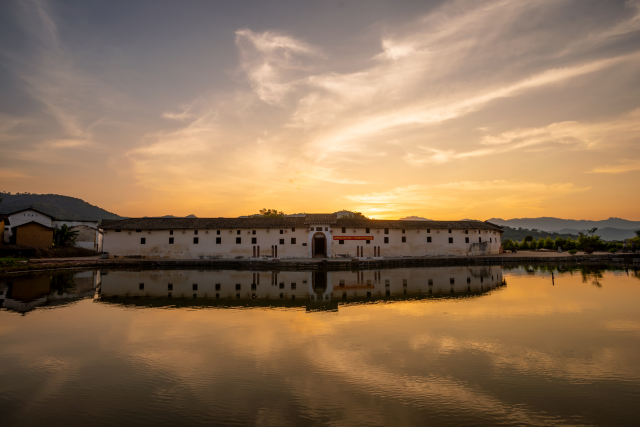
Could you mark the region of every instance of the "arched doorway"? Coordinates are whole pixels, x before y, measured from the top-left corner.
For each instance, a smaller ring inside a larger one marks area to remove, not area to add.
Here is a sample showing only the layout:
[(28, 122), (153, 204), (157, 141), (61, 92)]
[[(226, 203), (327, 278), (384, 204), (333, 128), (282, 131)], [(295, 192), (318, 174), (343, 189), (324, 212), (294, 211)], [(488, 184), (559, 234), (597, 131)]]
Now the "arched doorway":
[(312, 243), (312, 256), (315, 258), (326, 258), (327, 247), (326, 240), (326, 236), (322, 233), (317, 233), (313, 236)]

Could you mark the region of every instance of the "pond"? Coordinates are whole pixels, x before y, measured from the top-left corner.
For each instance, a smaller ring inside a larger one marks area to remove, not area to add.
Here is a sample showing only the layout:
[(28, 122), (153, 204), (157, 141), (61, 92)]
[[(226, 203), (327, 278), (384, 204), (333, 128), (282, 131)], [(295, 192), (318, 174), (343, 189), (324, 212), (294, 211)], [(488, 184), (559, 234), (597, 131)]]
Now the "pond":
[(66, 270), (0, 276), (0, 404), (4, 426), (111, 425), (437, 425), (637, 425), (640, 390), (640, 273), (632, 267), (568, 266), (487, 266), (411, 268), (351, 271), (121, 270)]

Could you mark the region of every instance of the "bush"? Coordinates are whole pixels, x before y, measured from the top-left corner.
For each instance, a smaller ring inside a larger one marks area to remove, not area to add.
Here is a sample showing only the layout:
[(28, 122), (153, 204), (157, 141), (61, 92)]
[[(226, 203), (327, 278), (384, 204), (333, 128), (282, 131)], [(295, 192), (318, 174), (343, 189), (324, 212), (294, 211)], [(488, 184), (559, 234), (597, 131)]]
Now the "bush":
[(554, 244), (553, 240), (549, 237), (547, 237), (544, 241), (544, 248), (550, 250), (554, 249)]
[(540, 238), (537, 243), (537, 249), (543, 249), (544, 247), (545, 242), (543, 238)]
[(610, 253), (615, 254), (617, 252), (617, 248), (610, 248), (609, 251)]
[(577, 250), (573, 249), (571, 250), (568, 251), (568, 253), (572, 254), (570, 255), (575, 255), (577, 252)]
[(561, 237), (557, 237), (554, 242), (554, 249), (558, 249), (558, 247), (563, 247), (561, 248), (566, 249), (566, 240)]

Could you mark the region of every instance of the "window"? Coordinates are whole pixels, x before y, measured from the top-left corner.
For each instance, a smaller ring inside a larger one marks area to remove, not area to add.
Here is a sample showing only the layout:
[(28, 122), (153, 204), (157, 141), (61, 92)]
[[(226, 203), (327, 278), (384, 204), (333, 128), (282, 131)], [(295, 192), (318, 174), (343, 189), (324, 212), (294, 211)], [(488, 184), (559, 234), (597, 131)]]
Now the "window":
[(279, 243), (280, 245), (284, 245), (285, 243), (285, 239), (279, 239)]
[(467, 237), (465, 237), (465, 243), (469, 243), (469, 238)]
[(492, 238), (490, 238), (490, 243), (492, 243)]
[(219, 235), (221, 234), (221, 230), (217, 230), (216, 234)]
[(237, 235), (240, 235), (241, 234), (241, 230), (237, 230)]
[(291, 283), (291, 289), (294, 290), (295, 290), (297, 285), (295, 284), (297, 283)]
[(322, 228), (323, 227), (316, 227), (316, 231), (323, 231)]
[(428, 279), (428, 286), (433, 286), (433, 279)]
[(216, 244), (221, 244), (221, 239), (222, 238), (218, 237), (216, 239)]
[(449, 241), (450, 244), (453, 243), (453, 238), (451, 237), (450, 236)]
[(171, 291), (173, 290), (173, 284), (168, 284), (168, 290)]
[(139, 290), (144, 290), (144, 283), (140, 283), (139, 286)]
[(339, 240), (339, 244), (344, 244), (344, 240)]
[(200, 243), (199, 242), (199, 238), (198, 237), (194, 237), (193, 239), (193, 243), (196, 244)]
[(384, 229), (384, 234), (389, 234), (389, 229), (387, 228)]
[(241, 237), (237, 237), (236, 240), (236, 244), (241, 244)]
[(483, 242), (482, 241), (481, 237), (479, 237), (479, 243)]
[(142, 231), (141, 229), (136, 229), (137, 234), (138, 233)]
[(405, 234), (405, 230), (403, 228), (402, 230), (402, 234)]
[(115, 232), (121, 232), (121, 229), (116, 229)]
[(428, 238), (427, 236), (427, 242), (430, 243), (432, 242), (432, 239), (430, 235)]
[(346, 227), (342, 227), (342, 228), (341, 232), (344, 233), (346, 233)]
[(471, 278), (469, 277), (467, 277), (467, 283), (471, 283)]
[(279, 234), (284, 234), (284, 232), (285, 231), (281, 230), (280, 229)]
[(252, 230), (252, 235), (256, 235), (256, 230)]
[(192, 286), (192, 290), (195, 291), (199, 290), (198, 289), (198, 285), (197, 284), (193, 284)]
[(194, 235), (198, 235), (198, 230), (194, 230)]
[(388, 237), (384, 237), (384, 243), (389, 243), (389, 238)]
[(448, 233), (451, 234), (452, 232), (451, 228), (450, 230), (449, 228)]
[(307, 246), (307, 243), (305, 242), (301, 244), (303, 245), (301, 246)]
[(430, 229), (427, 229), (427, 233), (430, 233)]
[(291, 230), (293, 232), (295, 232), (295, 227), (292, 227)]
[(450, 278), (450, 283), (451, 285), (455, 284), (455, 280), (454, 278)]
[(402, 242), (405, 243), (406, 243), (406, 236), (402, 236)]
[(370, 244), (370, 240), (366, 240), (366, 244)]
[(174, 244), (174, 238), (172, 237), (170, 238), (169, 239), (169, 244)]
[(464, 234), (468, 234), (468, 230), (464, 230)]
[(253, 237), (251, 240), (252, 245), (253, 244), (257, 244), (257, 238)]
[(236, 284), (235, 287), (236, 290), (241, 290), (241, 284)]
[(284, 282), (280, 283), (279, 284), (279, 289), (284, 289)]
[(141, 244), (146, 244), (146, 238), (141, 238)]
[(370, 233), (370, 228), (366, 228), (366, 232), (367, 234)]
[(215, 285), (215, 290), (218, 291), (221, 289), (221, 285), (222, 284), (218, 283), (216, 284)]
[(296, 244), (296, 238), (291, 238), (291, 244)]
[(173, 230), (170, 230), (170, 235), (173, 235)]

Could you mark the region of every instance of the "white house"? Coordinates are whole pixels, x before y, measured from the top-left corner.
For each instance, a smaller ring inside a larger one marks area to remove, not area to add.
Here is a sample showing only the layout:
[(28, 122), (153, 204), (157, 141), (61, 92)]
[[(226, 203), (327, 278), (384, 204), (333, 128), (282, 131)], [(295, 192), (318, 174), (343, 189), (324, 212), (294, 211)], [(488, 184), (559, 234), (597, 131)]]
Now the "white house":
[(103, 221), (103, 251), (108, 252), (110, 257), (183, 258), (321, 258), (330, 257), (369, 258), (412, 256), (461, 256), (499, 253), (502, 229), (491, 223), (475, 221), (424, 221), (378, 220), (337, 218), (336, 214), (308, 214), (303, 217), (269, 218), (136, 218), (113, 221)]

